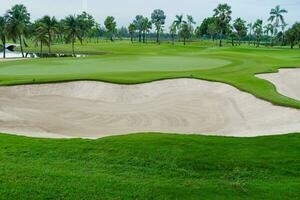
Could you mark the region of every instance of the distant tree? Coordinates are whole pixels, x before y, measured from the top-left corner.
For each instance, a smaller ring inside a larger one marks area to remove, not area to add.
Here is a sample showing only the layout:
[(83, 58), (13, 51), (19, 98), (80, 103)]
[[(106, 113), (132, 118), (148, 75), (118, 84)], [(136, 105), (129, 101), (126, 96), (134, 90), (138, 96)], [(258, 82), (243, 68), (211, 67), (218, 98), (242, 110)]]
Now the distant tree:
[(92, 15), (88, 14), (87, 12), (83, 12), (79, 15), (77, 15), (78, 26), (79, 26), (81, 36), (82, 40), (80, 40), (80, 41), (82, 45), (83, 40), (88, 34), (95, 25), (95, 20)]
[(49, 40), (49, 37), (46, 25), (40, 20), (38, 20), (37, 22), (36, 20), (35, 27), (34, 37), (33, 41), (36, 46), (40, 45), (40, 52), (42, 55), (43, 51), (43, 45), (46, 44), (48, 46), (51, 44), (48, 42), (52, 40)]
[(40, 24), (39, 29), (44, 28), (45, 30), (43, 31), (47, 34), (48, 40), (48, 49), (50, 54), (51, 52), (52, 39), (55, 34), (58, 33), (58, 23), (55, 17), (51, 17), (47, 15), (45, 16), (39, 20), (39, 23), (42, 23), (43, 25), (42, 27)]
[(134, 23), (132, 23), (128, 26), (128, 30), (130, 34), (131, 40), (132, 43), (133, 41), (134, 36), (136, 29), (136, 27)]
[(215, 27), (216, 23), (216, 19), (213, 17), (210, 17), (206, 18), (202, 21), (201, 25), (197, 27), (196, 35), (197, 34), (199, 36), (209, 35), (212, 36), (208, 33), (208, 29), (209, 25), (214, 24)]
[[(183, 15), (176, 15), (175, 17), (175, 21), (174, 19), (172, 26), (173, 24), (177, 31), (178, 29), (178, 32), (181, 28), (182, 23), (184, 22), (183, 17)], [(178, 35), (179, 37), (178, 38), (180, 42), (180, 34)]]
[(247, 35), (247, 32), (246, 21), (245, 21), (240, 18), (238, 18), (234, 21), (233, 26), (236, 31), (239, 45), (241, 45), (241, 38)]
[(230, 33), (229, 36), (231, 39), (231, 43), (233, 47), (235, 45), (235, 41), (239, 39), (239, 37), (238, 33), (233, 31), (233, 32)]
[(252, 37), (253, 23), (251, 22), (247, 24), (247, 27), (249, 31), (248, 38), (248, 45), (250, 45), (252, 40)]
[(196, 23), (191, 15), (187, 15), (187, 22), (189, 26), (191, 34), (192, 33), (194, 32), (193, 24), (194, 26)]
[(294, 24), (291, 28), (287, 30), (286, 34), (286, 38), (289, 43), (290, 43), (291, 49), (293, 49), (296, 42), (298, 41), (299, 45), (299, 49), (300, 47), (300, 22), (299, 24), (298, 22)]
[(256, 46), (259, 47), (260, 43), (261, 36), (263, 32), (263, 28), (262, 27), (263, 21), (259, 19), (257, 20), (256, 21), (253, 26), (254, 30), (254, 32), (256, 39)]
[(0, 40), (2, 41), (3, 51), (3, 58), (7, 57), (6, 56), (6, 42), (8, 33), (7, 31), (8, 25), (7, 18), (5, 17), (0, 16)]
[(142, 15), (138, 15), (135, 17), (135, 21), (134, 19), (133, 23), (138, 31), (138, 34), (139, 42), (143, 41), (142, 40), (143, 25), (143, 21), (144, 17)]
[(113, 41), (114, 41), (113, 38), (114, 35), (113, 34), (115, 33), (116, 29), (116, 25), (115, 18), (112, 16), (108, 16), (105, 20), (104, 25), (105, 23), (105, 28), (106, 28), (110, 36), (110, 40)]
[(175, 40), (176, 32), (177, 34), (177, 29), (174, 23), (170, 26), (169, 30), (170, 28), (170, 33), (172, 40), (172, 44), (174, 44)]
[(18, 4), (14, 6), (9, 10), (8, 9), (6, 16), (8, 20), (8, 34), (9, 38), (12, 38), (15, 42), (18, 38), (19, 41), (22, 55), (22, 57), (24, 57), (23, 44), (23, 37), (25, 33), (26, 29), (26, 27), (30, 22), (30, 15), (27, 11), (27, 9), (24, 5), (20, 4)]
[(64, 21), (65, 25), (65, 29), (66, 35), (68, 40), (71, 41), (72, 45), (72, 49), (73, 55), (75, 55), (74, 46), (77, 37), (80, 41), (82, 40), (81, 35), (81, 31), (79, 26), (79, 22), (78, 22), (76, 17), (72, 15), (71, 15), (67, 17), (66, 18)]
[(268, 25), (264, 26), (264, 35), (265, 33), (268, 38), (269, 36), (269, 32), (271, 35), (271, 40), (270, 43), (272, 47), (273, 45), (273, 36), (272, 38), (274, 29), (272, 24), (266, 24)]
[(157, 9), (156, 10), (155, 9), (151, 15), (151, 21), (155, 27), (156, 31), (156, 42), (159, 43), (159, 40), (160, 32), (162, 29), (165, 23), (166, 17), (166, 15), (165, 15), (163, 10)]
[(190, 38), (192, 34), (191, 31), (191, 30), (188, 23), (187, 22), (183, 22), (181, 25), (180, 32), (179, 31), (180, 37), (184, 38), (183, 39), (184, 45), (186, 45), (186, 40)]
[(152, 30), (152, 24), (150, 20), (146, 17), (142, 19), (142, 25), (143, 39), (143, 43), (147, 42), (146, 41), (146, 33), (150, 31), (151, 28)]
[(216, 19), (216, 21), (218, 26), (220, 37), (220, 41), (219, 45), (220, 47), (222, 46), (222, 42), (223, 36), (226, 31), (227, 27), (228, 29), (228, 24), (230, 23), (231, 19), (231, 12), (232, 14), (231, 7), (227, 4), (219, 4), (217, 8), (215, 9), (214, 10), (214, 16)]
[(288, 25), (286, 22), (284, 22), (281, 24), (282, 36), (282, 44), (280, 45), (284, 46), (285, 42), (285, 30)]
[(211, 38), (214, 43), (216, 36), (218, 32), (218, 28), (216, 23), (212, 23), (208, 25), (207, 34), (210, 35)]

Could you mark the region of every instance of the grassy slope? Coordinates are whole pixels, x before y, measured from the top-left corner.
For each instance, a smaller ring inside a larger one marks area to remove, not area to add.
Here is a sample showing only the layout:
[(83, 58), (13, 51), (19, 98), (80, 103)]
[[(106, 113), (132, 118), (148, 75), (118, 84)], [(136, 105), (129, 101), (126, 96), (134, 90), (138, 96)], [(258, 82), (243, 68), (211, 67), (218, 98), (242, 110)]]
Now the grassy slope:
[(87, 140), (60, 140), (36, 139), (6, 135), (0, 135), (0, 199), (127, 199), (279, 199), (293, 199), (300, 198), (300, 134), (294, 134), (279, 136), (252, 138), (231, 138), (156, 134), (139, 134), (135, 135), (105, 138), (93, 141)]
[[(201, 43), (195, 43), (185, 47), (180, 44), (173, 45), (169, 44), (158, 45), (154, 44), (131, 44), (127, 42), (119, 42), (113, 43), (107, 42), (103, 42), (99, 44), (86, 44), (82, 46), (77, 45), (77, 51), (94, 53), (105, 52), (111, 52), (108, 55), (92, 56), (88, 58), (70, 59), (72, 58), (56, 59), (41, 59), (4, 63), (0, 63), (0, 85), (31, 83), (52, 82), (68, 80), (98, 80), (117, 83), (124, 83), (129, 84), (136, 83), (140, 83), (169, 78), (190, 77), (222, 82), (232, 85), (242, 90), (253, 94), (258, 97), (266, 100), (278, 105), (300, 108), (300, 102), (284, 96), (277, 93), (275, 87), (269, 82), (255, 77), (254, 75), (260, 73), (276, 72), (280, 67), (300, 67), (300, 61), (299, 50), (279, 49), (244, 47), (237, 47), (213, 48), (201, 47)], [(70, 51), (70, 45), (58, 45), (53, 47), (53, 51), (66, 52)], [(27, 50), (35, 51), (34, 47)]]

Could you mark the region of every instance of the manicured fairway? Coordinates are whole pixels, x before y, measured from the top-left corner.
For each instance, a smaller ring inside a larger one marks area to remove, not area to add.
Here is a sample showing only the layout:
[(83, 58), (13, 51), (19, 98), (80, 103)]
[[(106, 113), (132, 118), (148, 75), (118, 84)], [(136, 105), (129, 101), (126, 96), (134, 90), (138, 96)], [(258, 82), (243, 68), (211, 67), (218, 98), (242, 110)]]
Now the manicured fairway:
[(294, 134), (279, 136), (252, 138), (233, 138), (153, 134), (140, 134), (126, 136), (105, 138), (93, 141), (87, 140), (60, 140), (36, 139), (5, 135), (0, 135), (0, 197), (7, 200), (12, 199), (173, 199), (298, 199), (300, 195), (300, 134)]
[[(261, 48), (257, 48), (245, 46), (241, 47), (231, 47), (217, 48), (205, 47), (200, 43), (194, 43), (184, 47), (182, 44), (164, 44), (160, 45), (152, 44), (133, 44), (126, 42), (115, 42), (117, 43), (104, 42), (97, 44), (93, 44), (77, 45), (77, 52), (84, 53), (100, 53), (106, 52), (109, 54), (101, 55), (96, 55), (86, 58), (64, 58), (54, 59), (17, 61), (6, 63), (0, 63), (0, 84), (14, 84), (31, 83), (52, 82), (70, 80), (98, 80), (119, 83), (140, 83), (163, 79), (184, 77), (197, 78), (228, 83), (242, 90), (253, 94), (258, 97), (269, 101), (275, 104), (298, 108), (300, 108), (300, 102), (284, 96), (276, 92), (274, 85), (267, 81), (255, 77), (255, 74), (261, 73), (274, 72), (283, 67), (300, 67), (300, 61), (299, 50)], [(53, 51), (62, 52), (70, 51), (70, 45), (57, 45), (53, 47)], [(36, 49), (29, 49), (28, 50), (33, 51)]]

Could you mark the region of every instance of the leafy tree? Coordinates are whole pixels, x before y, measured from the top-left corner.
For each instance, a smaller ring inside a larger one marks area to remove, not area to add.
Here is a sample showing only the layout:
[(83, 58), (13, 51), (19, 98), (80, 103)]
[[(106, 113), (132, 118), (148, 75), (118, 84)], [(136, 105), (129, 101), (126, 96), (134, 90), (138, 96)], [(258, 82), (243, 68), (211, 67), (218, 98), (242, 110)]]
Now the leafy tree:
[(236, 31), (237, 35), (236, 35), (238, 39), (239, 45), (241, 44), (241, 38), (245, 36), (246, 36), (247, 32), (246, 21), (245, 21), (240, 18), (238, 18), (234, 21), (233, 26)]
[(286, 34), (286, 38), (289, 43), (290, 43), (291, 49), (293, 49), (296, 42), (298, 41), (299, 45), (299, 49), (300, 47), (300, 22), (299, 24), (298, 22), (294, 24), (291, 28), (287, 30)]
[(197, 27), (196, 35), (197, 34), (199, 36), (210, 35), (210, 36), (212, 35), (208, 33), (208, 29), (209, 25), (213, 24), (216, 25), (216, 19), (213, 17), (207, 17), (209, 18), (205, 18), (202, 22), (201, 25)]
[(210, 35), (211, 38), (214, 43), (214, 41), (216, 36), (218, 32), (218, 28), (216, 23), (212, 23), (208, 25), (207, 34)]
[(8, 35), (7, 31), (8, 25), (7, 18), (5, 17), (0, 16), (0, 40), (2, 41), (3, 51), (3, 58), (7, 57), (6, 56), (6, 47), (7, 33)]
[(165, 12), (159, 9), (155, 9), (151, 15), (151, 21), (154, 25), (156, 30), (156, 42), (159, 43), (159, 39), (160, 33), (165, 23), (166, 17), (167, 16), (163, 13)]
[(128, 28), (129, 34), (130, 32), (131, 42), (133, 42), (134, 35), (136, 30), (136, 27), (134, 23), (130, 23), (132, 24), (129, 24)]
[(65, 32), (68, 40), (70, 40), (72, 44), (72, 49), (73, 55), (75, 55), (74, 46), (77, 37), (80, 41), (82, 40), (81, 36), (81, 32), (80, 28), (79, 23), (76, 17), (72, 15), (70, 15), (64, 20), (65, 26)]
[(137, 15), (135, 18), (134, 22), (133, 23), (138, 31), (139, 42), (143, 41), (142, 40), (143, 25), (143, 21), (144, 17), (141, 15)]
[(219, 44), (220, 48), (222, 46), (222, 42), (223, 36), (226, 31), (231, 20), (231, 15), (232, 13), (231, 8), (232, 7), (227, 4), (219, 4), (217, 8), (215, 9), (214, 10), (214, 16), (216, 19), (219, 31), (220, 37), (220, 42)]
[(22, 57), (24, 57), (23, 44), (23, 37), (25, 33), (26, 29), (26, 27), (30, 22), (30, 15), (27, 11), (27, 9), (24, 5), (20, 4), (18, 4), (14, 6), (9, 10), (8, 9), (6, 16), (8, 20), (8, 36), (14, 40), (15, 42), (18, 38), (19, 41), (22, 55)]
[(258, 48), (260, 44), (260, 42), (261, 36), (263, 32), (263, 28), (262, 27), (263, 21), (259, 19), (257, 20), (256, 21), (253, 26), (254, 30), (254, 32), (256, 39), (256, 44)]
[(54, 34), (58, 33), (58, 23), (55, 17), (51, 17), (47, 15), (45, 16), (38, 22), (43, 24), (43, 26), (41, 26), (40, 24), (39, 29), (43, 28), (46, 30), (44, 30), (48, 37), (48, 43), (49, 53), (51, 53), (51, 49), (52, 39), (54, 35)]
[(150, 20), (146, 17), (142, 19), (142, 25), (143, 39), (143, 43), (145, 43), (146, 39), (146, 33), (150, 31), (151, 28), (152, 30), (152, 24)]
[[(82, 38), (86, 38), (86, 37), (91, 30), (95, 25), (95, 20), (92, 15), (91, 15), (86, 12), (81, 13), (83, 14), (77, 15), (77, 19), (80, 31), (81, 37)], [(81, 45), (83, 40), (81, 40), (80, 39)]]
[(110, 35), (110, 40), (113, 41), (114, 41), (113, 38), (113, 34), (115, 33), (116, 29), (116, 25), (115, 18), (112, 16), (108, 16), (105, 20), (104, 24), (105, 26), (105, 27)]
[(190, 38), (192, 34), (191, 31), (191, 30), (188, 23), (187, 22), (183, 22), (181, 25), (180, 31), (179, 33), (182, 38), (183, 38), (184, 45), (186, 45), (186, 40)]

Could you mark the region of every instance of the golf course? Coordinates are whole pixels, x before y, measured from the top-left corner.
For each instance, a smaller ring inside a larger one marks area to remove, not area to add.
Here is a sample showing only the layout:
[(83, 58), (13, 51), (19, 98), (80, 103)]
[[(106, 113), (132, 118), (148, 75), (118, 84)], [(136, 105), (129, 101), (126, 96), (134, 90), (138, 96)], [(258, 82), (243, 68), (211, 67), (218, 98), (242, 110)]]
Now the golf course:
[(0, 39), (1, 43), (0, 60), (0, 199), (10, 200), (23, 199), (159, 199), (250, 199), (300, 199), (300, 23), (292, 19), (293, 24), (287, 24), (285, 18), (288, 11), (278, 5), (270, 11), (266, 24), (259, 18), (248, 24), (241, 18), (232, 19), (231, 5), (219, 4), (213, 11), (213, 16), (204, 18), (198, 26), (191, 15), (176, 15), (167, 32), (165, 12), (156, 8), (149, 18), (138, 14), (127, 27), (117, 27), (117, 20), (112, 16), (107, 16), (102, 27), (94, 17), (83, 10), (82, 14), (70, 15), (57, 20), (55, 16), (32, 17), (24, 4), (6, 5), (11, 7), (0, 19)]

